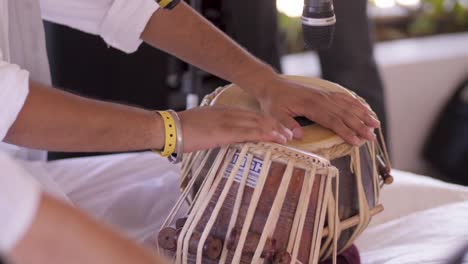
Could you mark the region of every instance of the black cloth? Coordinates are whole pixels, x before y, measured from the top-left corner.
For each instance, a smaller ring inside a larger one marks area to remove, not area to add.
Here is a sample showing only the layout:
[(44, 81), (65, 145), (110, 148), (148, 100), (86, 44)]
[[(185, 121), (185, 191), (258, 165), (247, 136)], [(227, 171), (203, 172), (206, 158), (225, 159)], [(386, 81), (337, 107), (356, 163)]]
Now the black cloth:
[(457, 88), (455, 93), (448, 102), (437, 119), (430, 134), (427, 139), (423, 152), (424, 157), (428, 161), (447, 178), (456, 183), (468, 186), (468, 171), (467, 167), (468, 163), (468, 78)]
[(375, 112), (383, 125), (384, 134), (387, 135), (386, 130), (387, 121), (385, 108), (384, 89), (374, 57), (373, 52), (373, 40), (371, 32), (371, 27), (367, 15), (367, 0), (334, 0), (335, 12), (337, 19), (333, 44), (330, 49), (319, 52), (320, 61), (322, 70), (322, 77), (327, 80), (335, 82), (355, 92), (366, 100)]
[(281, 71), (280, 61), (279, 38), (277, 16), (276, 1), (270, 0), (258, 0), (245, 2), (236, 0), (221, 0), (222, 6), (222, 18), (225, 24), (225, 32), (230, 36), (238, 43), (244, 47), (250, 52), (276, 69), (276, 70)]
[(53, 84), (58, 87), (75, 92), (81, 95), (88, 96), (93, 98), (140, 106), (146, 108), (163, 108), (167, 107), (167, 98), (168, 90), (165, 85), (167, 68), (166, 63), (168, 55), (145, 44), (141, 45), (137, 52), (130, 54), (126, 54), (107, 45), (100, 37), (88, 34), (57, 24), (45, 22), (47, 48), (51, 71)]
[(468, 244), (467, 244), (457, 252), (457, 254), (446, 264), (461, 264), (466, 263), (466, 262), (468, 259)]

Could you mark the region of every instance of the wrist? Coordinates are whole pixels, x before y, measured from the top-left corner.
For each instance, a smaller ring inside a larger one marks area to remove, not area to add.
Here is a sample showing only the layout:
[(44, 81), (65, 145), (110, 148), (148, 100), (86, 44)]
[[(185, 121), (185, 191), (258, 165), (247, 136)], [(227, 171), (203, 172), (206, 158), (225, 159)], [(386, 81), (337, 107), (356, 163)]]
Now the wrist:
[(150, 137), (150, 148), (153, 149), (163, 149), (165, 144), (165, 129), (163, 120), (161, 116), (161, 115), (154, 111), (149, 111), (149, 116), (150, 132), (151, 130)]
[(267, 94), (267, 90), (271, 85), (273, 83), (277, 81), (280, 77), (280, 76), (271, 66), (264, 63), (258, 63), (261, 64), (251, 68), (243, 74), (239, 76), (238, 81), (234, 82), (245, 91), (250, 94), (258, 98)]

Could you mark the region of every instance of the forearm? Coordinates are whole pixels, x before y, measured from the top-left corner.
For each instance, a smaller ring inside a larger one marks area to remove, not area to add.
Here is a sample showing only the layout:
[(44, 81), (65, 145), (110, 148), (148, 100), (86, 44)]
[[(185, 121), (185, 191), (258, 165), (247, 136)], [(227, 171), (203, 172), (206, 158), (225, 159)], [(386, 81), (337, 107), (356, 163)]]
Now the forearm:
[(274, 69), (254, 57), (206, 20), (192, 9), (186, 3), (181, 3), (171, 11), (160, 9), (153, 14), (142, 35), (143, 40), (150, 44), (200, 68), (243, 87), (255, 87), (259, 79), (265, 80), (275, 77)]
[(11, 256), (14, 263), (33, 264), (57, 264), (61, 263), (78, 264), (86, 263), (117, 264), (126, 264), (130, 263), (143, 264), (168, 263), (157, 259), (157, 257), (145, 249), (140, 247), (107, 228), (99, 224), (83, 213), (72, 207), (49, 197), (44, 194), (35, 219), (25, 236), (16, 246), (13, 250)]
[(34, 82), (30, 82), (30, 91), (25, 103), (15, 122), (8, 132), (5, 141), (17, 145), (40, 149), (60, 151), (99, 151), (103, 152), (112, 151), (123, 151), (140, 150), (152, 148), (162, 148), (164, 139), (162, 122), (159, 116), (153, 112), (127, 106), (88, 99), (46, 87)]

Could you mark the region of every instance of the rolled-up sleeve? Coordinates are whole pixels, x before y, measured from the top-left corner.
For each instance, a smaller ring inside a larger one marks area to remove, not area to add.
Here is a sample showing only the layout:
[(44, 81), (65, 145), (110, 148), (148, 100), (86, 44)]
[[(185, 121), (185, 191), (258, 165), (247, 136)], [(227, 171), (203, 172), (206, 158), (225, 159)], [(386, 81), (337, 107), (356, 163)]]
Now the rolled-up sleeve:
[(40, 200), (41, 191), (38, 184), (21, 166), (4, 154), (0, 152), (0, 210), (1, 214), (0, 221), (0, 253), (9, 253), (24, 236), (35, 218)]
[(1, 59), (1, 51), (0, 53), (0, 142), (4, 139), (6, 134), (16, 119), (25, 102), (29, 89), (29, 73), (16, 65), (7, 63)]
[(89, 33), (99, 35), (111, 46), (128, 53), (135, 52), (142, 42), (141, 38), (141, 34), (152, 15), (160, 6), (153, 0), (41, 0), (41, 10), (44, 19)]

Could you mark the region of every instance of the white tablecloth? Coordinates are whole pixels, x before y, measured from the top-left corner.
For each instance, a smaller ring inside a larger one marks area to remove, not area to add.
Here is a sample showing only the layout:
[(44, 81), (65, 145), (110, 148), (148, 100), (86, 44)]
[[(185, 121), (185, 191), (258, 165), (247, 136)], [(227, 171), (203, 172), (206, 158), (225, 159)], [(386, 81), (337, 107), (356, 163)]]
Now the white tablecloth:
[[(41, 181), (55, 181), (48, 184), (50, 190), (58, 195), (65, 194), (72, 203), (86, 211), (98, 219), (108, 223), (122, 231), (135, 240), (154, 243), (154, 235), (179, 196), (179, 167), (171, 164), (153, 153), (146, 152), (103, 156), (99, 157), (71, 159), (46, 163), (40, 162), (24, 163), (25, 167)], [(356, 242), (361, 253), (363, 263), (444, 263), (464, 241), (468, 244), (468, 188), (443, 182), (426, 177), (405, 172), (394, 170), (395, 183), (382, 189), (381, 202), (385, 206), (385, 211), (373, 219), (370, 226)]]
[(468, 188), (457, 185), (445, 183), (431, 178), (395, 170), (393, 174), (396, 182), (382, 190), (381, 203), (385, 206), (385, 210), (373, 219), (369, 228), (364, 231), (363, 235), (358, 238), (357, 245), (360, 250), (363, 263), (447, 263), (450, 257), (464, 245), (468, 244)]

